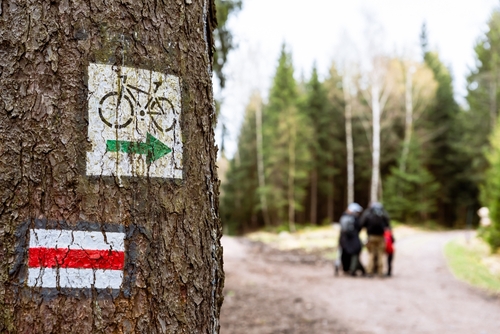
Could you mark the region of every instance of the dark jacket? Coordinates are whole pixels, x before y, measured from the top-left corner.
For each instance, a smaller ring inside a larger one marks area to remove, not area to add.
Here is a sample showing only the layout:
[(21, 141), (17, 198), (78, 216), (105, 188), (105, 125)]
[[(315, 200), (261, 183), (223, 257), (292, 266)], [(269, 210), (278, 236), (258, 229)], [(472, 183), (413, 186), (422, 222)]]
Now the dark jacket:
[(367, 233), (368, 235), (383, 236), (385, 229), (390, 227), (389, 218), (387, 214), (384, 209), (380, 208), (369, 208), (363, 213), (360, 219), (362, 228), (366, 228)]
[(339, 243), (342, 248), (342, 252), (350, 254), (357, 254), (361, 251), (362, 245), (359, 237), (359, 233), (361, 229), (361, 225), (357, 216), (348, 212), (344, 212), (344, 213), (340, 219), (340, 223), (344, 218), (350, 218), (354, 220), (354, 229), (347, 231), (341, 228), (340, 238)]

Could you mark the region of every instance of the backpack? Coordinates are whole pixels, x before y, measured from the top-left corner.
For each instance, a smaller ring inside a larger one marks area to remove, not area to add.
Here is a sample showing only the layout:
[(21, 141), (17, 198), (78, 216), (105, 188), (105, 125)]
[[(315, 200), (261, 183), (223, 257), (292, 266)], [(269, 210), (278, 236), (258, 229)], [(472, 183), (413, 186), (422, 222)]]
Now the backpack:
[(387, 229), (384, 233), (385, 246), (385, 250), (387, 254), (392, 254), (394, 253), (393, 238), (391, 231)]
[(370, 208), (362, 219), (363, 225), (367, 229), (367, 233), (373, 235), (378, 235), (382, 236), (386, 227), (388, 227), (388, 218), (385, 214), (383, 210), (379, 208)]
[(353, 236), (357, 232), (355, 226), (355, 219), (352, 215), (344, 214), (340, 219), (341, 232), (344, 233), (349, 236)]

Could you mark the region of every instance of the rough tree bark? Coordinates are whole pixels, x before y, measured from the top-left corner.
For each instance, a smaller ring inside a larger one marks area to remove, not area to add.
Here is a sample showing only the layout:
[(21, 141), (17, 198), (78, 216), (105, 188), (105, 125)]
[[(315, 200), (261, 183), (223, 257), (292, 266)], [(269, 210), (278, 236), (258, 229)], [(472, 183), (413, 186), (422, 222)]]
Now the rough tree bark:
[(211, 82), (212, 30), (215, 24), (213, 0), (85, 0), (68, 1), (6, 0), (0, 2), (0, 233), (0, 333), (218, 333), (223, 284), (221, 230), (218, 214), (218, 182), (216, 174), (213, 126), (215, 119)]

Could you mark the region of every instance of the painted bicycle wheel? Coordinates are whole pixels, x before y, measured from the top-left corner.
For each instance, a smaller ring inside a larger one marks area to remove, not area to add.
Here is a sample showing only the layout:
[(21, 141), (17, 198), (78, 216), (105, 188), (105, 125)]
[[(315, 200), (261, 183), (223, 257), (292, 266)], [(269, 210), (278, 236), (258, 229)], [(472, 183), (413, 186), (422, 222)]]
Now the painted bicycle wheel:
[(114, 128), (119, 129), (127, 127), (132, 121), (134, 116), (134, 110), (133, 105), (129, 97), (118, 92), (110, 92), (103, 97), (100, 101), (99, 106), (99, 116), (102, 121), (108, 126)]
[(170, 100), (166, 98), (162, 97), (156, 97), (152, 102), (148, 112), (155, 127), (158, 131), (163, 132), (167, 132), (173, 129), (175, 124), (175, 118), (174, 116), (175, 112), (174, 107)]

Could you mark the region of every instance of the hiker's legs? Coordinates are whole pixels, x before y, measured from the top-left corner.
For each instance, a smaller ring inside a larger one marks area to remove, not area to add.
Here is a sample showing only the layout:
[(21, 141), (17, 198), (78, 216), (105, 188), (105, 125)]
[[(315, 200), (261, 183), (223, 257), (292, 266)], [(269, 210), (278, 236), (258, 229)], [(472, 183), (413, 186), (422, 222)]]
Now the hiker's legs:
[(351, 266), (351, 271), (355, 272), (359, 270), (360, 272), (361, 270), (362, 275), (365, 275), (366, 273), (365, 269), (362, 263), (361, 262), (361, 258), (360, 253), (358, 253), (354, 256), (356, 257), (356, 261), (354, 269), (353, 270)]
[(368, 271), (369, 274), (378, 274), (376, 273), (382, 274), (383, 262), (383, 255), (385, 250), (385, 246), (383, 237), (379, 236), (369, 235), (368, 237), (367, 248), (369, 252), (369, 256)]
[(387, 254), (387, 276), (391, 276), (392, 272), (392, 266), (393, 254)]
[(351, 256), (351, 260), (350, 265), (349, 272), (351, 275), (355, 275), (356, 270), (358, 266), (359, 258), (358, 254), (352, 254)]
[(385, 260), (385, 242), (383, 238), (384, 237), (380, 237), (380, 240), (377, 241), (377, 249), (376, 247), (377, 255), (377, 269), (376, 273), (379, 275), (383, 275), (384, 273), (383, 269)]
[(375, 250), (374, 246), (373, 236), (368, 236), (366, 247), (368, 251), (369, 256), (367, 270), (368, 274), (373, 274), (374, 267), (375, 261)]
[(351, 263), (351, 254), (347, 253), (348, 252), (343, 251), (341, 256), (342, 268), (343, 272), (347, 273), (350, 269)]

